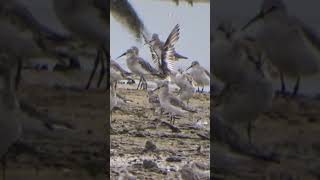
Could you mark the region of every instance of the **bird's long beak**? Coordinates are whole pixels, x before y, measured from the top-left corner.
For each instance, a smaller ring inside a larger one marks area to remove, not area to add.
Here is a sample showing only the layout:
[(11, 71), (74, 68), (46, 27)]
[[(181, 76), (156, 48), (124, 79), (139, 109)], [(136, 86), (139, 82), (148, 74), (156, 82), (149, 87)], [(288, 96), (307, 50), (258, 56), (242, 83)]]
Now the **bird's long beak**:
[(266, 11), (264, 13), (262, 10), (253, 18), (244, 26), (240, 29), (242, 30), (245, 30), (248, 26), (260, 19), (263, 18), (268, 14), (272, 12), (278, 8), (274, 6), (272, 7)]
[(144, 45), (150, 44), (155, 41), (154, 38), (153, 40), (147, 41)]
[(126, 52), (124, 53), (118, 57), (117, 56), (116, 60), (122, 57), (123, 55), (124, 57), (127, 53)]
[(185, 70), (187, 71), (194, 66), (192, 65), (190, 66)]
[(244, 30), (252, 24), (265, 16), (265, 12), (264, 14), (263, 11), (260, 11), (256, 16), (252, 18), (249, 22), (242, 27), (241, 30)]
[(158, 90), (159, 90), (161, 86), (158, 87), (151, 91), (153, 93)]

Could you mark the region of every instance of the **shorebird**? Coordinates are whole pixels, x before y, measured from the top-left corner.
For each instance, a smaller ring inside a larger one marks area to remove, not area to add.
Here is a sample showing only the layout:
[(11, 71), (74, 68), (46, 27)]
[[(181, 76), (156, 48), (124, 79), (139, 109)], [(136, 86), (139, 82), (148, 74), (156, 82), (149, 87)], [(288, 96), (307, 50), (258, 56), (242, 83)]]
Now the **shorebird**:
[[(211, 59), (215, 59), (212, 62), (214, 79), (215, 77), (222, 82), (228, 84), (240, 84), (246, 82), (251, 78), (254, 78), (254, 76), (250, 76), (248, 72), (248, 67), (254, 66), (257, 68), (249, 68), (255, 71), (260, 71), (260, 73), (263, 73), (263, 68), (270, 64), (264, 57), (263, 51), (258, 48), (256, 42), (252, 40), (245, 36), (238, 36), (240, 32), (236, 30), (233, 26), (231, 22), (223, 21), (218, 25), (214, 34), (214, 40), (211, 46)], [(261, 66), (264, 64), (266, 66)]]
[(180, 69), (176, 72), (177, 71), (171, 71), (170, 77), (173, 83), (174, 83), (180, 88), (178, 94), (180, 99), (187, 102), (187, 104), (189, 103), (189, 99), (193, 96), (194, 92), (194, 88), (192, 84), (192, 78), (191, 76), (186, 74), (187, 73), (183, 73), (182, 69)]
[[(49, 40), (62, 41), (67, 40), (69, 37), (59, 34), (40, 23), (33, 17), (31, 13), (21, 2), (15, 1), (7, 1), (3, 2), (0, 2), (1, 9), (0, 18), (1, 19), (0, 26), (1, 31), (0, 35), (1, 39), (0, 46), (0, 52), (5, 53), (10, 56), (10, 58), (18, 62), (18, 66), (16, 80), (16, 88), (20, 80), (20, 74), (23, 62), (31, 58), (44, 57), (46, 56), (53, 57), (57, 60), (60, 60), (58, 53), (48, 47), (45, 41)], [(63, 61), (60, 62), (64, 63)]]
[(120, 175), (118, 179), (119, 180), (136, 180), (137, 178), (138, 177), (134, 176), (130, 173), (128, 171), (126, 168), (126, 167), (122, 169), (122, 171), (121, 169), (119, 173)]
[(14, 86), (13, 67), (12, 69), (13, 64), (18, 63), (12, 61), (7, 57), (1, 54), (0, 61), (0, 113), (2, 117), (0, 121), (0, 134), (2, 138), (0, 145), (0, 157), (2, 157), (3, 168), (5, 168), (5, 156), (8, 151), (9, 147), (16, 143), (21, 136), (22, 132), (22, 126), (21, 122), (19, 118), (17, 118), (17, 114), (19, 109), (19, 105), (15, 95)]
[(199, 86), (202, 86), (202, 90), (201, 92), (203, 92), (204, 88), (204, 86), (206, 86), (210, 85), (210, 74), (206, 69), (201, 66), (200, 65), (198, 61), (193, 61), (191, 65), (191, 66), (188, 67), (187, 70), (191, 69), (190, 74), (193, 80), (196, 84), (198, 87), (197, 93), (198, 92), (200, 92), (199, 88)]
[(254, 42), (248, 40), (244, 37), (237, 39), (232, 38), (233, 34), (228, 34), (231, 32), (226, 27), (224, 22), (218, 26), (217, 33), (219, 36), (215, 38), (214, 44), (212, 46), (212, 58), (214, 58), (213, 64), (214, 70), (213, 68), (214, 75), (224, 83), (225, 87), (219, 96), (221, 101), (215, 111), (224, 123), (228, 123), (230, 126), (236, 124), (242, 125), (246, 126), (249, 141), (251, 141), (251, 124), (260, 114), (268, 109), (271, 105), (273, 94), (273, 88), (270, 76), (267, 67), (268, 63)]
[[(97, 48), (97, 55), (95, 60), (93, 69), (90, 75), (89, 80), (86, 86), (87, 90), (90, 86), (91, 82), (97, 68), (99, 61), (102, 65), (98, 82), (96, 86), (99, 86), (102, 80), (105, 73), (105, 62), (109, 63), (110, 56), (108, 51), (109, 49), (109, 19), (107, 15), (109, 3), (104, 0), (81, 0), (77, 1), (71, 0), (53, 0), (54, 9), (57, 16), (67, 30), (71, 32), (71, 35)], [(108, 60), (106, 62), (103, 57), (104, 57)]]
[(183, 101), (178, 98), (177, 98), (169, 93), (169, 82), (167, 81), (162, 81), (157, 88), (154, 89), (153, 92), (157, 90), (160, 90), (159, 98), (161, 107), (167, 112), (170, 114), (170, 120), (173, 125), (175, 121), (175, 116), (184, 116), (189, 113), (196, 113), (197, 111), (186, 105)]
[(248, 22), (242, 29), (244, 30), (254, 23), (260, 20), (262, 22), (255, 36), (258, 44), (263, 49), (273, 65), (277, 67), (280, 72), (282, 85), (281, 91), (285, 92), (285, 87), (283, 74), (284, 75), (297, 78), (295, 86), (292, 95), (295, 96), (298, 92), (301, 77), (314, 75), (320, 71), (320, 61), (317, 52), (320, 45), (320, 39), (313, 30), (296, 17), (289, 16), (285, 4), (280, 0), (264, 0), (260, 9), (260, 13)]
[(178, 41), (180, 32), (180, 28), (178, 24), (173, 28), (173, 29), (164, 43), (160, 40), (157, 34), (152, 34), (152, 38), (149, 42), (144, 35), (143, 36), (146, 42), (146, 44), (149, 44), (149, 46), (152, 56), (153, 61), (156, 65), (159, 71), (162, 71), (163, 74), (167, 75), (168, 69), (173, 70), (175, 62), (179, 59), (187, 59), (187, 57), (185, 57), (176, 53), (174, 46), (177, 41)]
[(201, 168), (197, 167), (197, 163), (192, 162), (194, 163), (189, 163), (185, 165), (179, 170), (180, 174), (182, 180), (209, 180), (210, 178), (210, 174), (209, 169), (199, 169)]
[(115, 82), (111, 83), (110, 84), (110, 112), (112, 112), (113, 108), (116, 107), (117, 103), (117, 99), (118, 99), (116, 95), (115, 85), (114, 87), (113, 83)]
[(121, 67), (118, 63), (111, 59), (110, 62), (110, 82), (115, 84), (115, 89), (117, 85), (117, 82), (120, 80), (128, 79), (128, 75), (129, 76), (132, 74), (128, 72)]
[[(133, 51), (135, 55), (135, 56), (139, 56), (139, 50), (136, 46), (132, 46), (131, 48)], [(143, 79), (140, 79), (138, 84), (140, 84), (142, 80)], [(141, 84), (141, 86), (142, 86), (142, 85)]]
[(152, 108), (156, 109), (156, 108), (160, 107), (160, 103), (159, 96), (152, 91), (148, 91), (148, 101)]
[(126, 62), (127, 60), (127, 65), (131, 72), (141, 77), (137, 88), (138, 90), (140, 86), (143, 87), (143, 82), (145, 85), (144, 87), (147, 91), (147, 84), (146, 80), (144, 76), (149, 74), (151, 75), (155, 75), (160, 76), (157, 70), (154, 68), (146, 61), (142, 58), (136, 55), (136, 50), (132, 49), (129, 49), (124, 53), (117, 58), (117, 59), (122, 57), (123, 56), (127, 56)]

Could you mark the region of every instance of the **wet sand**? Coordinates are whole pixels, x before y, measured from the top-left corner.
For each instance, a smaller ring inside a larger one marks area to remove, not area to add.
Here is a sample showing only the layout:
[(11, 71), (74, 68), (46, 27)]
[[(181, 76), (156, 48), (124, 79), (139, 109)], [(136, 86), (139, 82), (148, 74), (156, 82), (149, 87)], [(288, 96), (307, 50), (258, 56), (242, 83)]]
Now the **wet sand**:
[[(166, 125), (160, 122), (160, 118), (152, 107), (148, 102), (147, 92), (135, 89), (137, 85), (118, 84), (118, 93), (122, 96), (132, 101), (122, 106), (120, 110), (115, 110), (112, 114), (112, 118), (111, 125), (113, 129), (111, 136), (111, 180), (119, 178), (119, 171), (125, 167), (128, 171), (139, 179), (166, 179), (168, 178), (177, 179), (179, 175), (179, 171), (183, 165), (189, 162), (199, 162), (209, 165), (209, 154), (210, 150), (209, 143), (209, 134), (210, 124), (209, 117), (210, 97), (208, 93), (204, 94), (195, 94), (190, 100), (190, 105), (199, 111), (191, 117), (186, 117), (176, 120), (175, 124), (182, 132), (175, 132)], [(156, 167), (149, 167), (142, 162), (145, 160), (150, 160), (156, 164)], [(151, 148), (145, 148), (147, 140), (157, 147), (153, 152)], [(162, 121), (169, 122), (169, 118), (164, 116), (161, 119)], [(171, 160), (177, 162), (168, 162)]]
[[(67, 128), (54, 130), (36, 131), (31, 129), (25, 128), (22, 140), (32, 146), (36, 150), (35, 154), (29, 153), (24, 149), (20, 149), (22, 153), (9, 152), (7, 161), (6, 180), (31, 179), (38, 180), (47, 179), (66, 179), (70, 180), (75, 179), (105, 179), (106, 156), (105, 152), (106, 138), (106, 131), (105, 127), (106, 117), (106, 91), (103, 89), (84, 90), (85, 83), (89, 74), (78, 72), (74, 72), (72, 77), (68, 78), (60, 73), (42, 71), (24, 70), (22, 74), (23, 78), (17, 94), (19, 99), (23, 100), (34, 107), (41, 113), (48, 114), (56, 120), (67, 123), (73, 126), (72, 130)], [(26, 126), (34, 127), (43, 125), (41, 121), (34, 118), (25, 113), (21, 119)]]
[(220, 144), (213, 144), (218, 150), (214, 152), (219, 161), (217, 166), (212, 165), (216, 170), (213, 177), (233, 180), (238, 179), (272, 179), (276, 180), (285, 179), (303, 179), (314, 180), (319, 179), (319, 173), (320, 161), (319, 157), (320, 151), (319, 147), (320, 141), (320, 98), (298, 97), (294, 98), (277, 96), (274, 99), (272, 108), (267, 112), (263, 113), (254, 124), (252, 134), (252, 144), (266, 152), (273, 152), (280, 161), (266, 161), (252, 157), (236, 152), (232, 152), (229, 148), (225, 147)]

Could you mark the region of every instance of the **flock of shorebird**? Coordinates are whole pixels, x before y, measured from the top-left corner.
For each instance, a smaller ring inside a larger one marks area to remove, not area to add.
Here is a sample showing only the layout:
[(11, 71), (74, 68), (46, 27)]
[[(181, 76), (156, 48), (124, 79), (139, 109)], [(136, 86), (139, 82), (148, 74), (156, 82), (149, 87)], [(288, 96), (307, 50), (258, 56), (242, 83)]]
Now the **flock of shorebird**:
[[(108, 1), (102, 0), (53, 0), (54, 13), (70, 34), (60, 34), (38, 22), (27, 8), (17, 0), (0, 1), (0, 19), (1, 35), (0, 49), (1, 53), (0, 62), (0, 111), (3, 117), (0, 122), (0, 131), (3, 135), (2, 142), (0, 146), (0, 156), (4, 155), (10, 146), (22, 136), (23, 130), (22, 124), (19, 119), (15, 118), (15, 114), (19, 109), (19, 105), (15, 90), (18, 86), (22, 64), (31, 58), (44, 57), (53, 57), (59, 62), (64, 62), (60, 57), (71, 57), (68, 53), (59, 51), (56, 47), (61, 44), (77, 39), (97, 48), (97, 56), (94, 62), (94, 67), (88, 81), (86, 88), (90, 87), (91, 81), (100, 62), (102, 67), (100, 73), (98, 85), (102, 82), (106, 70), (105, 66), (110, 59), (110, 111), (121, 101), (116, 91), (116, 81), (130, 79), (132, 75), (138, 75), (140, 79), (137, 89), (142, 88), (148, 91), (148, 83), (145, 77), (149, 75), (159, 79), (157, 88), (147, 93), (152, 95), (156, 90), (160, 90), (158, 102), (163, 110), (170, 114), (171, 120), (176, 116), (196, 111), (187, 105), (194, 92), (194, 85), (202, 88), (210, 83), (210, 73), (195, 60), (186, 71), (175, 69), (174, 65), (177, 60), (187, 58), (177, 53), (174, 47), (179, 38), (179, 25), (175, 26), (165, 42), (162, 42), (157, 34), (153, 34), (150, 40), (144, 39), (149, 47), (155, 67), (139, 56), (139, 51), (138, 47), (132, 47), (119, 57), (126, 56), (127, 65), (130, 72), (125, 71), (115, 60), (111, 60), (109, 52), (109, 34)], [(216, 78), (223, 82), (225, 86), (217, 100), (218, 105), (213, 116), (217, 119), (216, 127), (222, 124), (240, 124), (247, 127), (249, 141), (251, 134), (251, 123), (262, 112), (270, 107), (274, 94), (274, 90), (269, 73), (270, 67), (279, 70), (282, 84), (280, 92), (285, 93), (286, 89), (284, 76), (298, 78), (291, 96), (297, 96), (301, 78), (320, 73), (320, 62), (317, 55), (317, 50), (320, 45), (320, 39), (311, 29), (298, 19), (289, 15), (286, 7), (282, 0), (264, 0), (259, 14), (238, 30), (230, 22), (226, 21), (219, 23), (214, 34), (211, 46), (212, 71)], [(169, 81), (176, 84), (180, 88), (178, 97), (169, 91)], [(225, 138), (229, 132), (225, 132), (221, 128), (216, 135)], [(251, 28), (257, 28), (255, 35), (248, 33)]]
[[(76, 1), (70, 0), (53, 0), (53, 8), (57, 18), (69, 33), (65, 34), (58, 33), (37, 21), (32, 12), (23, 4), (17, 0), (12, 0), (8, 1), (0, 1), (0, 24), (1, 32), (0, 51), (1, 55), (0, 60), (0, 113), (2, 117), (0, 121), (0, 131), (1, 135), (0, 152), (0, 157), (5, 157), (9, 147), (20, 140), (23, 136), (24, 124), (17, 114), (21, 111), (16, 93), (16, 89), (21, 76), (20, 71), (27, 60), (39, 57), (49, 57), (55, 59), (60, 63), (65, 63), (63, 58), (67, 57), (71, 57), (71, 53), (59, 50), (58, 45), (66, 45), (70, 42), (81, 41), (97, 48), (97, 56), (94, 68), (88, 82), (87, 88), (90, 86), (91, 80), (99, 63), (103, 66), (108, 62), (109, 55), (109, 21), (108, 12), (109, 2), (104, 0), (80, 0)], [(105, 72), (105, 68), (101, 68), (99, 83), (101, 82)]]
[[(215, 120), (215, 127), (216, 137), (233, 144), (235, 148), (248, 147), (241, 143), (252, 145), (251, 129), (252, 123), (260, 114), (270, 108), (274, 94), (274, 87), (272, 81), (271, 71), (278, 70), (281, 80), (281, 87), (280, 94), (293, 97), (298, 95), (299, 86), (301, 77), (311, 76), (319, 73), (320, 69), (320, 60), (316, 50), (320, 47), (320, 38), (307, 26), (303, 22), (289, 14), (283, 0), (263, 0), (259, 14), (241, 28), (237, 29), (230, 20), (221, 21), (216, 28), (211, 45), (211, 61), (215, 78), (224, 83), (224, 88), (216, 100), (217, 107), (212, 115)], [(292, 93), (287, 93), (284, 78), (285, 76), (297, 78), (296, 84)], [(247, 134), (242, 137), (248, 137), (247, 140), (241, 140), (241, 134), (242, 129), (247, 129)]]
[[(149, 102), (152, 104), (157, 103), (162, 110), (170, 114), (171, 122), (174, 122), (175, 116), (183, 116), (189, 112), (195, 113), (197, 111), (188, 106), (189, 100), (194, 95), (194, 86), (198, 86), (197, 92), (202, 93), (204, 86), (209, 86), (210, 82), (210, 74), (204, 67), (200, 66), (199, 61), (193, 61), (191, 65), (184, 71), (181, 69), (175, 71), (175, 62), (181, 59), (188, 59), (187, 57), (183, 56), (176, 52), (174, 46), (179, 38), (179, 25), (177, 24), (173, 29), (164, 43), (159, 38), (158, 34), (153, 34), (150, 40), (149, 40), (144, 36), (146, 42), (149, 46), (152, 57), (153, 63), (157, 67), (153, 67), (150, 63), (139, 56), (139, 49), (134, 46), (129, 49), (117, 58), (116, 59), (126, 56), (126, 60), (127, 66), (130, 72), (125, 71), (115, 60), (110, 60), (110, 105), (110, 111), (122, 100), (117, 96), (116, 89), (116, 85), (119, 80), (131, 79), (131, 75), (137, 75), (140, 79), (137, 89), (142, 88), (148, 92), (149, 96)], [(157, 88), (150, 91), (148, 89), (148, 84), (146, 78), (147, 75), (151, 76), (156, 79)], [(169, 82), (176, 84), (179, 88), (178, 97), (169, 91)], [(158, 90), (160, 91), (159, 96), (153, 93)], [(203, 89), (200, 91), (199, 86)]]

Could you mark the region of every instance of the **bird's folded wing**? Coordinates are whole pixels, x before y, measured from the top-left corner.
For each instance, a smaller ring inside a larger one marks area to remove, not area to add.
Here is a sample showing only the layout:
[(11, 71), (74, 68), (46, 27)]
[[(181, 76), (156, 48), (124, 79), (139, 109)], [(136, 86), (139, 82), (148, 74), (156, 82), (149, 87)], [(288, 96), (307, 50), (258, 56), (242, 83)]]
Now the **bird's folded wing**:
[(303, 34), (307, 41), (311, 42), (312, 45), (318, 50), (320, 50), (320, 38), (318, 34), (311, 29), (311, 27), (307, 26), (304, 22), (299, 19), (295, 17), (292, 17), (291, 20), (293, 23), (297, 24), (297, 25)]
[(197, 112), (191, 108), (184, 103), (184, 102), (177, 98), (172, 96), (171, 98), (170, 96), (170, 103), (174, 106), (179, 107), (186, 111), (193, 112)]
[(122, 68), (119, 64), (112, 60), (110, 62), (110, 68), (113, 68), (117, 70), (126, 75), (132, 74), (128, 72)]
[(156, 74), (158, 73), (156, 69), (152, 67), (149, 63), (141, 59), (138, 60), (140, 61), (138, 61), (141, 66), (146, 70), (150, 72), (150, 73), (155, 75)]

